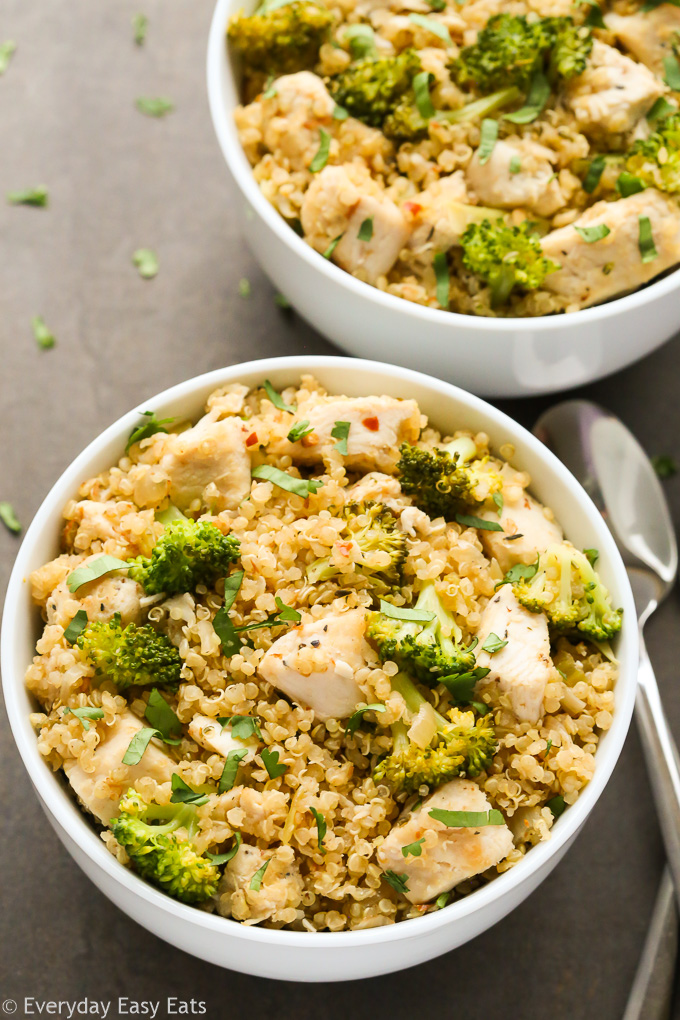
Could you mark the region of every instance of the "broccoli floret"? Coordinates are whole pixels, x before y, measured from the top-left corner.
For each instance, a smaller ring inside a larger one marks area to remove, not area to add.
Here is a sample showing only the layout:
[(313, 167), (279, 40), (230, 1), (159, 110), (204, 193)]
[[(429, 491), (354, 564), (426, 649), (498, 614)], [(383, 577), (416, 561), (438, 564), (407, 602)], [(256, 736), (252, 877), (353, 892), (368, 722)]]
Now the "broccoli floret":
[(420, 70), (420, 61), (415, 51), (408, 49), (395, 56), (362, 59), (355, 62), (346, 70), (331, 78), (328, 83), (329, 89), (335, 101), (353, 116), (373, 126), (379, 127), (387, 115), (391, 113), (398, 104), (402, 96), (410, 89), (413, 78)]
[(239, 52), (244, 63), (250, 69), (275, 74), (287, 74), (310, 68), (317, 62), (320, 48), (334, 20), (332, 13), (320, 5), (304, 0), (298, 1), (277, 7), (270, 11), (262, 10), (250, 16), (235, 15), (230, 21), (226, 36)]
[(404, 443), (400, 448), (400, 459), (397, 466), (402, 491), (413, 498), (414, 504), (433, 518), (442, 516), (447, 520), (453, 520), (457, 514), (481, 507), (487, 497), (477, 498), (476, 489), (482, 480), (489, 495), (502, 489), (502, 481), (498, 472), (481, 468), (484, 462), (476, 459), (476, 447), (473, 441), (465, 436), (433, 450), (426, 450)]
[(366, 635), (374, 642), (383, 661), (393, 661), (425, 684), (434, 687), (442, 677), (466, 673), (475, 668), (474, 644), (467, 647), (462, 644), (462, 633), (453, 616), (443, 607), (433, 582), (426, 582), (418, 596), (414, 609), (423, 613), (432, 613), (435, 617), (428, 623), (398, 620), (378, 612), (370, 614)]
[(155, 545), (149, 558), (141, 556), (130, 560), (129, 576), (141, 584), (147, 595), (193, 592), (200, 583), (210, 588), (218, 578), (226, 576), (229, 565), (238, 558), (240, 544), (236, 536), (223, 534), (218, 527), (208, 521), (194, 521), (188, 518), (170, 521)]
[(639, 179), (645, 185), (673, 194), (680, 193), (680, 112), (667, 117), (647, 139), (641, 139), (634, 143), (626, 159), (625, 169)]
[(97, 620), (88, 623), (77, 639), (77, 645), (92, 663), (98, 676), (104, 676), (122, 690), (134, 685), (175, 686), (180, 682), (182, 661), (178, 651), (165, 635), (157, 633), (150, 624), (140, 626), (130, 623), (123, 629), (119, 613), (108, 621)]
[[(400, 587), (402, 582), (402, 567), (407, 554), (406, 536), (398, 527), (398, 523), (393, 513), (380, 502), (350, 503), (343, 509), (342, 516), (347, 522), (338, 537), (343, 541), (354, 543), (359, 547), (361, 559), (355, 562), (354, 571), (367, 578), (376, 592), (386, 594)], [(329, 556), (315, 560), (307, 569), (307, 579), (313, 583), (324, 581), (342, 574), (342, 568), (335, 566)]]
[(567, 80), (583, 72), (592, 46), (592, 34), (588, 28), (576, 26), (570, 17), (551, 17), (528, 21), (524, 15), (499, 14), (490, 18), (485, 28), (479, 32), (475, 43), (464, 48), (458, 57), (449, 64), (451, 75), (460, 85), (471, 85), (484, 94), (512, 83), (526, 92), (535, 71), (545, 70), (552, 81), (560, 78)]
[[(475, 720), (474, 712), (452, 709), (447, 719), (433, 709), (437, 727), (433, 742), (425, 749), (409, 740), (406, 725), (400, 720), (392, 725), (393, 747), (391, 752), (379, 762), (374, 772), (375, 782), (385, 782), (396, 790), (416, 791), (424, 785), (434, 788), (459, 775), (475, 776), (489, 767), (498, 746), (493, 727), (486, 717)], [(415, 714), (426, 701), (407, 675), (399, 673), (391, 680), (393, 689), (402, 695), (410, 712)]]
[(220, 875), (217, 867), (206, 857), (199, 854), (191, 841), (198, 831), (196, 808), (193, 804), (170, 804), (162, 806), (145, 802), (133, 789), (129, 789), (120, 803), (120, 815), (111, 822), (111, 829), (116, 839), (129, 856), (134, 869), (146, 880), (156, 885), (169, 895), (186, 903), (197, 903), (207, 900), (215, 893)]
[(576, 632), (595, 641), (604, 642), (611, 640), (621, 628), (622, 612), (612, 607), (610, 596), (586, 554), (564, 543), (555, 543), (539, 556), (538, 568), (533, 577), (515, 582), (513, 587), (518, 600), (531, 612), (546, 612), (551, 630), (558, 634)]
[(520, 98), (521, 92), (517, 87), (513, 86), (508, 88), (504, 88), (488, 96), (478, 99), (455, 110), (435, 110), (433, 117), (428, 120), (421, 115), (415, 103), (415, 98), (411, 92), (403, 96), (395, 108), (386, 118), (381, 128), (385, 134), (397, 141), (415, 141), (427, 135), (429, 123), (436, 121), (445, 121), (449, 123), (460, 123), (484, 117), (511, 104)]
[(470, 224), (461, 237), (464, 266), (488, 284), (491, 292), (491, 307), (495, 309), (505, 304), (514, 289), (533, 290), (540, 287), (548, 275), (561, 267), (543, 255), (541, 244), (535, 233), (535, 224), (525, 220), (520, 226), (509, 226), (500, 218), (494, 225), (488, 220)]

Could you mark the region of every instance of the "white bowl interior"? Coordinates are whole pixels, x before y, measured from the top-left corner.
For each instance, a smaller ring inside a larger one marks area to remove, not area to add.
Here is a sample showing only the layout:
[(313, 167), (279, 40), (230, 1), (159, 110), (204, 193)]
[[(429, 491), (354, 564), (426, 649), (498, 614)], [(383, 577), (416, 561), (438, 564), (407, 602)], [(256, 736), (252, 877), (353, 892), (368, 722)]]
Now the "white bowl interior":
[[(628, 729), (634, 705), (637, 668), (637, 632), (632, 596), (623, 564), (608, 529), (591, 501), (559, 461), (528, 432), (488, 404), (450, 385), (410, 371), (378, 363), (341, 358), (301, 356), (253, 362), (212, 372), (163, 392), (121, 418), (88, 446), (55, 484), (38, 511), (22, 543), (8, 587), (2, 631), (1, 659), (4, 691), (12, 731), (33, 784), (55, 827), (66, 830), (83, 855), (118, 884), (122, 896), (135, 894), (176, 920), (210, 929), (215, 939), (223, 932), (260, 943), (294, 945), (310, 950), (407, 939), (457, 921), (515, 891), (552, 857), (559, 857), (596, 803), (616, 763)], [(433, 424), (444, 433), (463, 427), (488, 432), (493, 448), (509, 442), (517, 449), (512, 463), (532, 474), (532, 491), (553, 508), (568, 537), (577, 545), (600, 549), (599, 569), (626, 621), (616, 647), (621, 666), (613, 725), (600, 742), (594, 779), (567, 812), (554, 824), (552, 839), (533, 848), (517, 866), (467, 897), (435, 913), (388, 927), (355, 932), (310, 934), (249, 927), (190, 908), (163, 895), (116, 862), (61, 783), (42, 760), (28, 716), (34, 708), (22, 680), (42, 626), (30, 598), (28, 579), (31, 571), (57, 555), (61, 514), (66, 501), (74, 496), (81, 482), (119, 460), (126, 440), (141, 411), (151, 409), (160, 414), (198, 418), (207, 397), (217, 386), (236, 381), (255, 386), (268, 377), (277, 389), (297, 381), (304, 372), (314, 373), (330, 392), (357, 395), (377, 393), (416, 399)]]

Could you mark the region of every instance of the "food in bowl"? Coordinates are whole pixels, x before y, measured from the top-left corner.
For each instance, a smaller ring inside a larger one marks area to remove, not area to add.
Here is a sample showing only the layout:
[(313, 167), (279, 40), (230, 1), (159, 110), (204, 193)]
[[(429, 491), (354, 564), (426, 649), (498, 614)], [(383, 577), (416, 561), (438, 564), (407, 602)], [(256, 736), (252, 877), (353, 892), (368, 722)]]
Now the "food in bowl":
[(648, 10), (615, 0), (604, 14), (598, 5), (561, 3), (490, 5), (484, 0), (460, 4), (420, 1), (328, 4), (307, 0), (283, 4), (267, 0), (252, 15), (233, 15), (226, 34), (242, 68), (243, 104), (234, 113), (240, 139), (262, 193), (313, 249), (354, 276), (386, 292), (429, 307), (485, 316), (540, 316), (583, 309), (637, 289), (680, 262), (680, 114), (677, 107), (680, 67), (674, 48), (680, 13), (668, 3)]
[(554, 819), (576, 800), (595, 772), (597, 744), (612, 721), (617, 665), (609, 643), (621, 629), (621, 618), (596, 572), (596, 550), (579, 551), (566, 540), (553, 514), (529, 494), (530, 477), (512, 468), (510, 446), (491, 453), (486, 435), (461, 429), (443, 439), (412, 399), (332, 396), (308, 375), (280, 393), (270, 386), (223, 385), (208, 398), (205, 416), (195, 424), (144, 414), (116, 465), (83, 483), (64, 511), (61, 556), (32, 572), (30, 588), (46, 622), (25, 682), (43, 708), (32, 717), (40, 752), (55, 771), (60, 770), (117, 860), (172, 897), (245, 923), (309, 931), (359, 930), (420, 916), (474, 890), (515, 865), (535, 844), (549, 839)]

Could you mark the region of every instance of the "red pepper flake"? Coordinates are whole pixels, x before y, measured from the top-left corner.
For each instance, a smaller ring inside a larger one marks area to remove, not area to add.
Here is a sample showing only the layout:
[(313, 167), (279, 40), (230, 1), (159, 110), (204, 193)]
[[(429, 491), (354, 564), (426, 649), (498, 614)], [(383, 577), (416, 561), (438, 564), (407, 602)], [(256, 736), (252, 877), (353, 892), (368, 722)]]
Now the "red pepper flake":
[(253, 432), (247, 438), (245, 443), (246, 447), (250, 447), (254, 445), (258, 442), (258, 438), (257, 433)]
[(375, 432), (379, 430), (379, 421), (377, 417), (369, 417), (364, 419), (363, 419), (362, 423), (365, 428), (371, 431)]
[(410, 201), (403, 202), (402, 208), (408, 213), (412, 216), (417, 216), (421, 212), (423, 207), (418, 203)]

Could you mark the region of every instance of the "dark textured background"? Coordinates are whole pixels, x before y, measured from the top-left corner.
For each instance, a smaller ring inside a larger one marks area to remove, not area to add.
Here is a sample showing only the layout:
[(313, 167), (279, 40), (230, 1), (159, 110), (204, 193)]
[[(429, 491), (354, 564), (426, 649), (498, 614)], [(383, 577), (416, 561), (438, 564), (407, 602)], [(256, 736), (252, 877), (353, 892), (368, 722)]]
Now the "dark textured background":
[[(260, 356), (338, 352), (294, 315), (276, 308), (273, 290), (246, 250), (230, 215), (234, 195), (210, 125), (204, 86), (204, 54), (212, 5), (209, 0), (0, 0), (0, 39), (16, 39), (19, 49), (0, 85), (0, 193), (44, 183), (51, 189), (49, 210), (0, 206), (0, 499), (11, 500), (27, 525), (45, 493), (74, 456), (108, 424), (147, 396), (197, 373)], [(115, 999), (119, 994), (154, 1000), (170, 995), (205, 1000), (209, 1017), (262, 1018), (313, 1016), (368, 1018), (449, 1015), (474, 1020), (490, 1017), (619, 1020), (644, 937), (662, 864), (662, 850), (637, 736), (632, 730), (612, 781), (570, 854), (537, 891), (502, 923), (454, 953), (398, 975), (338, 986), (289, 985), (227, 973), (172, 949), (132, 923), (92, 886), (58, 843), (31, 790), (2, 716), (2, 792), (5, 812), (1, 832), (0, 998)], [(610, 407), (632, 427), (649, 452), (680, 452), (680, 407), (676, 386), (680, 341), (676, 340), (639, 365), (582, 392)], [(650, 623), (649, 644), (672, 722), (680, 726), (678, 603), (675, 594)], [(133, 106), (139, 95), (168, 95), (177, 110), (162, 121), (145, 118)], [(140, 280), (129, 259), (142, 246), (157, 250), (161, 271), (154, 281)], [(42, 314), (59, 340), (55, 350), (39, 351), (32, 340), (30, 318)], [(548, 401), (504, 402), (503, 407), (529, 427)], [(4, 587), (18, 542), (0, 527), (0, 583)], [(150, 17), (147, 44), (139, 50), (132, 42), (130, 19), (138, 9)], [(680, 513), (680, 477), (665, 484), (677, 520)], [(251, 299), (238, 297), (239, 278), (251, 281)]]

